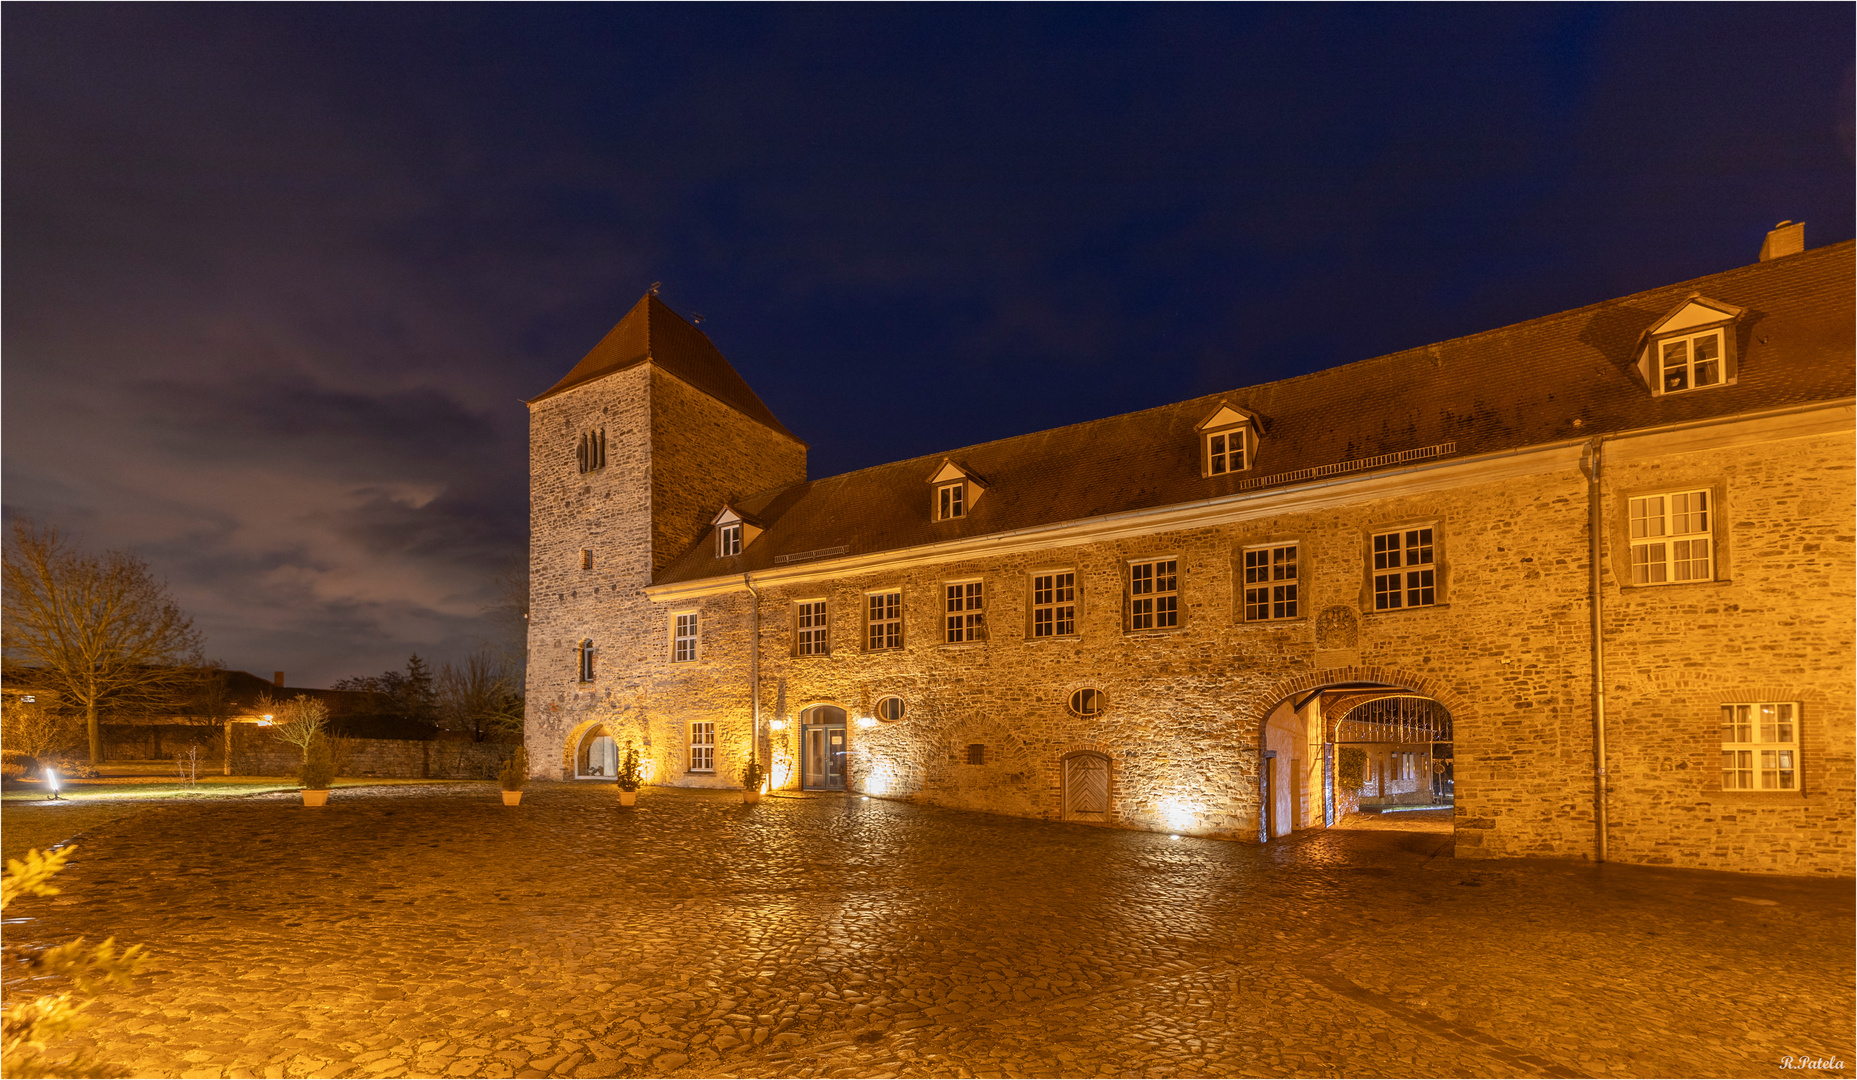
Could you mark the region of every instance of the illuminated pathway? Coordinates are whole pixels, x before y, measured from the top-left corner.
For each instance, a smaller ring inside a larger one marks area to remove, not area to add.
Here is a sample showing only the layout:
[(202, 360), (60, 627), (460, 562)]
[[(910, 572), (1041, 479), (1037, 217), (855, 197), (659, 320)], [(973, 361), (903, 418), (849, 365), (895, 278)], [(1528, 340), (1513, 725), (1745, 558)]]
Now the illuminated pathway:
[(1786, 1055), (1852, 1060), (1851, 884), (1551, 862), (1456, 862), (1442, 821), (1299, 836), (1268, 847), (1027, 822), (846, 797), (780, 799), (744, 808), (738, 794), (645, 790), (635, 810), (620, 810), (612, 788), (547, 784), (508, 810), (486, 785), (340, 791), (326, 810), (303, 810), (292, 795), (162, 806), (99, 828), (62, 879), (63, 897), (18, 903), (10, 943), (102, 934), (147, 943), (159, 963), (131, 992), (103, 999), (94, 1047), (136, 1076), (418, 1076), (1779, 1075)]

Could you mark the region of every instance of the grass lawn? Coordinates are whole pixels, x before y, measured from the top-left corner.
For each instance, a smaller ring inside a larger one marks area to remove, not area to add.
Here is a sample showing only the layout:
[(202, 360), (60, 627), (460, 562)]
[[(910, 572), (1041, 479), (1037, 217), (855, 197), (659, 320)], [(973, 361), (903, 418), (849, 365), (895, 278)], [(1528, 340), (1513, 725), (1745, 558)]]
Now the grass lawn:
[[(122, 762), (103, 765), (99, 779), (67, 779), (60, 782), (60, 799), (53, 801), (43, 782), (8, 781), (0, 798), (0, 860), (17, 858), (32, 848), (45, 849), (64, 842), (108, 821), (175, 800), (237, 797), (276, 791), (295, 791), (299, 785), (292, 777), (200, 776), (197, 786), (179, 781), (170, 762)], [(458, 781), (369, 778), (338, 778), (332, 786), (341, 787), (458, 783)]]

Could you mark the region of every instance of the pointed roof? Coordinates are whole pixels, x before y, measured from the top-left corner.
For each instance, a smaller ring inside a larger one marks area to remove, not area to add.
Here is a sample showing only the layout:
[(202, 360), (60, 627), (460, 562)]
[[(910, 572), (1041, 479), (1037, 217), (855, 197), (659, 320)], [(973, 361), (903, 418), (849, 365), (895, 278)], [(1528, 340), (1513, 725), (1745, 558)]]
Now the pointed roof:
[(556, 385), (529, 401), (531, 405), (572, 388), (647, 361), (767, 427), (798, 442), (797, 436), (783, 426), (704, 333), (678, 315), (654, 294), (646, 294)]

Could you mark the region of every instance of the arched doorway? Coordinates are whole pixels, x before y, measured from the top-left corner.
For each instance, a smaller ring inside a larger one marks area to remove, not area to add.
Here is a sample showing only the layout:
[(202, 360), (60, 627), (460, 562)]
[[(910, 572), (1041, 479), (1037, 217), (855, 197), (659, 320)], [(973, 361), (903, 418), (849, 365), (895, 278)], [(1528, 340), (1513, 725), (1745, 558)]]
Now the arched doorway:
[(801, 712), (801, 788), (807, 790), (846, 790), (847, 727), (845, 710), (835, 705), (816, 705)]
[(618, 771), (618, 757), (616, 740), (604, 726), (595, 725), (582, 736), (576, 748), (574, 758), (574, 779), (616, 779)]
[(1354, 806), (1345, 785), (1337, 790), (1344, 759), (1361, 753), (1363, 790), (1371, 807), (1439, 804), (1433, 799), (1454, 793), (1450, 767), (1452, 720), (1467, 708), (1465, 699), (1431, 676), (1377, 667), (1360, 667), (1309, 673), (1284, 682), (1258, 699), (1264, 706), (1255, 716), (1257, 736), (1257, 838), (1261, 843), (1301, 829), (1333, 826)]
[(1061, 787), (1063, 820), (1102, 823), (1109, 819), (1111, 782), (1110, 759), (1103, 754), (1091, 751), (1078, 751), (1062, 758)]

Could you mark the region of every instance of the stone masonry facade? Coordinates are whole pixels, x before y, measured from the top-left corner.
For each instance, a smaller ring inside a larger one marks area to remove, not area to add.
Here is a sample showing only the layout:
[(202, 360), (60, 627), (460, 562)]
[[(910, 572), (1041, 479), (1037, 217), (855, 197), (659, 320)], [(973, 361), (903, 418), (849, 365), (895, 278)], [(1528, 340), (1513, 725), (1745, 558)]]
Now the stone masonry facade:
[[(1455, 726), (1456, 851), (1460, 857), (1597, 857), (1603, 798), (1605, 858), (1618, 861), (1785, 874), (1852, 875), (1854, 767), (1852, 408), (1847, 399), (1380, 473), (1299, 492), (1264, 494), (1235, 511), (1128, 517), (1111, 528), (1056, 530), (1048, 544), (1015, 536), (953, 548), (901, 548), (884, 557), (832, 558), (692, 581), (663, 581), (668, 561), (715, 540), (708, 525), (726, 503), (805, 481), (805, 447), (648, 362), (538, 401), (532, 407), (532, 581), (528, 745), (537, 775), (573, 777), (575, 748), (594, 730), (642, 749), (649, 783), (736, 788), (750, 754), (770, 762), (774, 787), (797, 787), (801, 714), (833, 704), (849, 715), (848, 791), (1051, 821), (1065, 818), (1064, 759), (1084, 751), (1109, 759), (1109, 825), (1253, 840), (1263, 837), (1265, 718), (1323, 687), (1372, 684), (1431, 698), (1448, 709)], [(1632, 586), (1627, 500), (1648, 493), (1705, 490), (1713, 497), (1715, 570), (1709, 581)], [(1737, 702), (1796, 702), (1799, 717), (1797, 790), (1723, 791), (1720, 707)], [(1374, 610), (1373, 536), (1419, 526), (1434, 530), (1437, 602), (1397, 612)], [(1296, 618), (1245, 621), (1243, 552), (1262, 544), (1297, 546), (1300, 578)], [(1152, 557), (1178, 562), (1180, 626), (1165, 630), (1128, 630), (1129, 563)], [(1320, 717), (1302, 717), (1304, 735), (1283, 745), (1303, 768), (1276, 832), (1323, 825)], [(1590, 521), (1595, 496), (1600, 510), (1606, 765), (1603, 795), (1596, 789)], [(1032, 577), (1054, 569), (1077, 575), (1076, 633), (1032, 637)], [(953, 581), (982, 583), (986, 639), (944, 643), (944, 589)], [(900, 649), (866, 649), (866, 596), (900, 590), (905, 625)], [(798, 656), (796, 605), (824, 601), (826, 653)], [(604, 425), (609, 456), (603, 471), (576, 471), (575, 433)], [(691, 771), (693, 724), (714, 725), (714, 770)], [(679, 613), (697, 616), (695, 658), (673, 659), (672, 626)], [(1066, 707), (1074, 691), (1099, 690), (1107, 707), (1086, 720)], [(595, 678), (580, 679), (577, 646), (596, 646)], [(900, 697), (902, 719), (878, 719), (877, 701)]]

